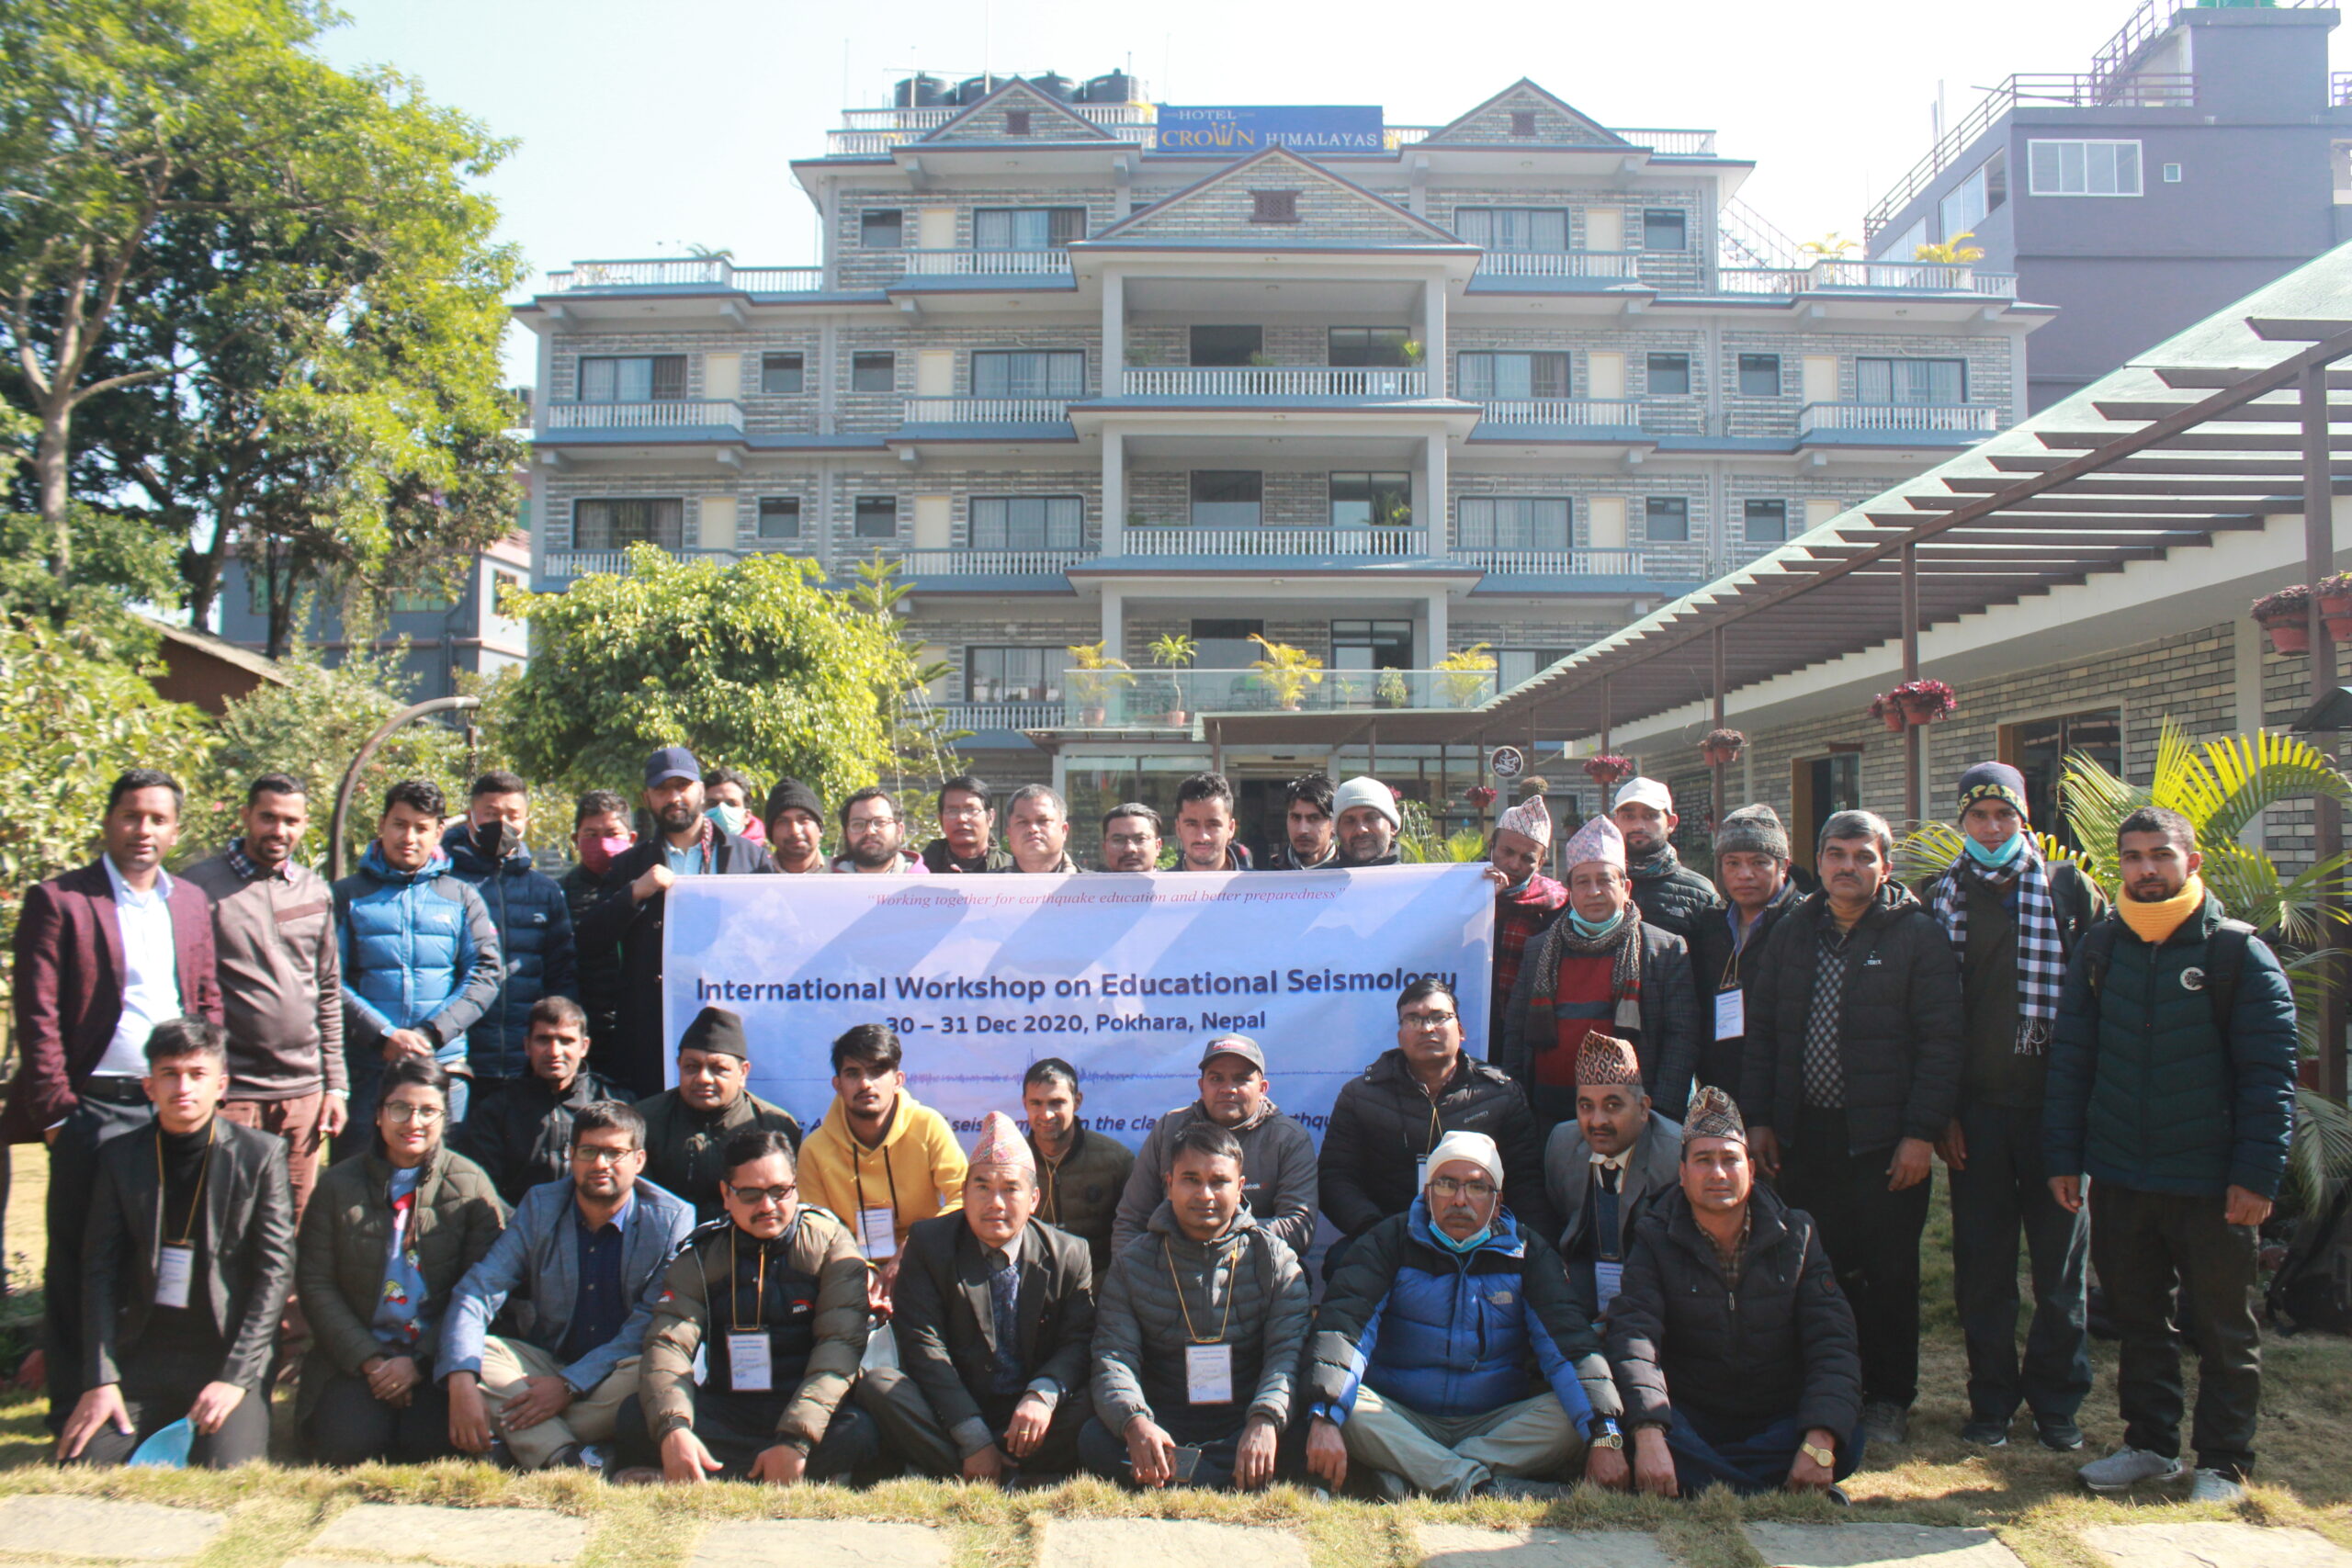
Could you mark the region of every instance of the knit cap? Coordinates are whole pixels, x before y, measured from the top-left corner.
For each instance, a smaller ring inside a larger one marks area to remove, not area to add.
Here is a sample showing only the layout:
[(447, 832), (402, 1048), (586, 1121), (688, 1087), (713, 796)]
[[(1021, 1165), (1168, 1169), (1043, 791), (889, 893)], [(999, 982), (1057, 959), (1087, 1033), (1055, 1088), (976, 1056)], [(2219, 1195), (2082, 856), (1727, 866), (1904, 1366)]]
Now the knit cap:
[(1503, 1182), (1502, 1162), (1496, 1141), (1487, 1134), (1458, 1130), (1445, 1134), (1431, 1150), (1427, 1159), (1425, 1169), (1433, 1172), (1447, 1162), (1457, 1160), (1472, 1163), (1484, 1172), (1491, 1183), (1499, 1189)]
[(681, 1053), (690, 1049), (727, 1055), (747, 1060), (749, 1055), (747, 1039), (742, 1019), (739, 1013), (714, 1006), (706, 1006), (692, 1021), (681, 1037), (678, 1048)]
[(2025, 778), (2018, 769), (1997, 761), (1985, 761), (1972, 766), (1960, 776), (1957, 813), (1963, 814), (1972, 804), (1984, 799), (1996, 799), (2008, 803), (2022, 818), (2029, 815)]
[(1764, 853), (1784, 863), (1791, 859), (1792, 848), (1786, 829), (1771, 807), (1759, 804), (1744, 807), (1726, 814), (1714, 835), (1713, 849), (1717, 854), (1744, 852)]
[(819, 796), (811, 787), (797, 779), (786, 778), (779, 781), (768, 794), (763, 822), (775, 823), (786, 809), (802, 809), (820, 824), (826, 819)]
[(1335, 794), (1332, 814), (1335, 820), (1352, 807), (1370, 807), (1379, 812), (1395, 827), (1401, 827), (1401, 817), (1395, 791), (1389, 786), (1375, 778), (1365, 775), (1350, 779), (1340, 785)]

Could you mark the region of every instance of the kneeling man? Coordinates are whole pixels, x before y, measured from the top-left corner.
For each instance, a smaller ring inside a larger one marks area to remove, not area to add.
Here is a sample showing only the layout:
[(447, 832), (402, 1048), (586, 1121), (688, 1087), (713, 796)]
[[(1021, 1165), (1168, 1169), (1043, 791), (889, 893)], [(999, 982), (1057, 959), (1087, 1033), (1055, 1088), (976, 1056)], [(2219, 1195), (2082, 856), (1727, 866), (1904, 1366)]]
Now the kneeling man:
[[(1637, 1221), (1634, 1246), (1607, 1325), (1607, 1347), (1634, 1436), (1634, 1481), (1642, 1491), (1671, 1496), (1719, 1483), (1743, 1493), (1827, 1490), (1857, 1467), (1862, 1453), (1860, 1364), (1854, 1314), (1839, 1289), (1812, 1218), (1755, 1183), (1740, 1112), (1722, 1089), (1708, 1086), (1693, 1100), (1682, 1131), (1680, 1188), (1661, 1196)], [(1623, 1485), (1623, 1469), (1595, 1477), (1605, 1484)]]
[(1414, 1490), (1446, 1498), (1550, 1490), (1589, 1440), (1599, 1452), (1623, 1448), (1615, 1419), (1620, 1403), (1592, 1325), (1595, 1308), (1586, 1287), (1572, 1283), (1558, 1256), (1540, 1235), (1521, 1231), (1502, 1201), (1503, 1162), (1494, 1139), (1483, 1134), (1457, 1130), (1441, 1138), (1429, 1157), (1427, 1185), (1408, 1212), (1382, 1221), (1357, 1239), (1334, 1276), (1319, 1313), (1309, 1372), (1312, 1421), (1306, 1446), (1307, 1466), (1335, 1488), (1344, 1483), (1351, 1458), (1371, 1467), (1395, 1498)]
[(1091, 1253), (1085, 1241), (1033, 1218), (1038, 1204), (1038, 1175), (1032, 1152), (1011, 1118), (990, 1111), (968, 1162), (960, 1211), (918, 1222), (910, 1228), (893, 1300), (893, 1325), (902, 1371), (873, 1368), (861, 1376), (857, 1395), (899, 1459), (934, 1476), (1002, 1483), (1017, 1470), (1064, 1474), (1077, 1468), (1076, 1436), (1085, 1416), (1089, 1353), (1095, 1316)]

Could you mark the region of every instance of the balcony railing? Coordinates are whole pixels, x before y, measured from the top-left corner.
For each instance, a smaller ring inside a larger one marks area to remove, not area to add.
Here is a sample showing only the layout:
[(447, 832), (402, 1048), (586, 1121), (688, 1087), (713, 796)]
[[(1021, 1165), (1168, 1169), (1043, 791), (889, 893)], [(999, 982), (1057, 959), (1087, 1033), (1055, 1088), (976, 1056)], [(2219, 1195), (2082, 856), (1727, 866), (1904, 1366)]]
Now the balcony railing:
[(543, 401), (537, 404), (541, 430), (647, 430), (721, 427), (741, 431), (744, 422), (741, 405), (735, 400), (705, 399), (633, 402), (572, 401)]
[[(537, 575), (543, 581), (567, 581), (594, 574), (618, 575), (628, 570), (628, 551), (624, 548), (588, 548), (584, 549), (551, 549), (540, 559)], [(745, 552), (729, 549), (706, 549), (697, 547), (666, 547), (666, 553), (674, 558), (685, 561), (717, 560), (724, 564), (741, 558)]]
[(2352, 72), (2339, 72), (2331, 73), (2330, 83), (2330, 103), (2332, 107), (2352, 107)]
[(1492, 574), (1512, 576), (1602, 576), (1645, 577), (1646, 558), (1641, 551), (1620, 548), (1551, 550), (1469, 547), (1457, 545), (1452, 553), (1453, 558)]
[(1480, 423), (1505, 425), (1637, 426), (1641, 423), (1639, 401), (1633, 400), (1542, 399), (1483, 400)]
[(1201, 556), (1249, 558), (1319, 556), (1414, 557), (1426, 555), (1430, 547), (1429, 530), (1418, 527), (1283, 527), (1205, 529), (1143, 525), (1130, 526), (1125, 535), (1126, 553), (1141, 556)]
[(1263, 711), (1371, 711), (1388, 708), (1441, 708), (1457, 710), (1477, 707), (1496, 695), (1496, 673), (1490, 671), (1319, 671), (1276, 676), (1254, 670), (1161, 669), (1145, 667), (1127, 672), (1072, 670), (1062, 672), (1062, 725), (1075, 728), (1186, 728), (1202, 712)]
[(1023, 549), (972, 547), (965, 548), (910, 548), (895, 552), (905, 576), (917, 578), (930, 576), (1032, 576), (1057, 574), (1089, 557), (1087, 552), (1075, 550)]
[(1027, 730), (1062, 728), (1066, 722), (1066, 704), (1055, 700), (1025, 702), (965, 702), (942, 705), (938, 711), (944, 728), (953, 730)]
[(575, 262), (571, 267), (548, 273), (546, 292), (612, 288), (667, 287), (713, 287), (752, 292), (809, 292), (822, 288), (822, 270), (815, 266), (738, 266), (724, 257), (690, 257)]
[(1799, 417), (1800, 435), (1826, 431), (1987, 434), (1997, 433), (2006, 423), (2007, 409), (1991, 405), (1815, 403), (1804, 406)]
[(1125, 392), (1127, 397), (1185, 397), (1190, 396), (1416, 398), (1427, 397), (1428, 375), (1423, 368), (1308, 367), (1130, 367), (1125, 373)]
[(910, 250), (903, 254), (907, 276), (1016, 276), (1070, 273), (1071, 265), (1068, 251), (1057, 248), (1037, 250)]
[(1068, 420), (1069, 399), (950, 396), (905, 399), (902, 416), (906, 423), (1050, 423)]
[[(1611, 128), (1612, 132), (1635, 147), (1661, 156), (1711, 156), (1714, 154), (1716, 132), (1709, 130), (1646, 128)], [(1385, 146), (1388, 151), (1421, 142), (1443, 126), (1394, 126), (1385, 127)], [(1500, 140), (1552, 149), (1562, 145), (1589, 146), (1600, 151), (1616, 150), (1614, 144), (1596, 141), (1565, 143), (1553, 141), (1504, 138)]]
[(1787, 294), (1835, 288), (1967, 293), (1999, 298), (2016, 298), (2016, 275), (1981, 271), (1971, 264), (1927, 263), (1824, 259), (1801, 268), (1721, 268), (1718, 275), (1720, 291), (1731, 294)]
[(1547, 276), (1638, 279), (1640, 253), (1612, 252), (1544, 252), (1487, 250), (1480, 257), (1476, 272), (1488, 276)]

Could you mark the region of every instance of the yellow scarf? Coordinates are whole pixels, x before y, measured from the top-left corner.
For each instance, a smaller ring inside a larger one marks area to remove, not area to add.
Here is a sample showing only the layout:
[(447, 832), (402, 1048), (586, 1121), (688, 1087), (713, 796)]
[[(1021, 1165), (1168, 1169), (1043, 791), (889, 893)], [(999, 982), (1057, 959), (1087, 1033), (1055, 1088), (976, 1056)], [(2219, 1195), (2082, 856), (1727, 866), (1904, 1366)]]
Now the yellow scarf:
[(2202, 908), (2206, 893), (2200, 875), (2192, 874), (2178, 894), (2160, 902), (2139, 902), (2126, 897), (2115, 906), (2120, 918), (2133, 933), (2151, 945), (2162, 944), (2182, 922)]

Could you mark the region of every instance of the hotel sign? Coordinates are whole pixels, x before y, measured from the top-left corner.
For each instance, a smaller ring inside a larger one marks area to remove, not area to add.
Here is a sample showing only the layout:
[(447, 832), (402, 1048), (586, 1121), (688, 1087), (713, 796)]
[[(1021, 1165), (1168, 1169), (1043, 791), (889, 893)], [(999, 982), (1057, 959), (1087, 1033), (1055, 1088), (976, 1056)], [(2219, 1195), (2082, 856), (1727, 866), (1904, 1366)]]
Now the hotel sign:
[(1385, 150), (1384, 108), (1380, 106), (1271, 107), (1267, 106), (1162, 107), (1158, 110), (1156, 148), (1160, 153), (1245, 157), (1278, 145), (1301, 153), (1379, 152)]

